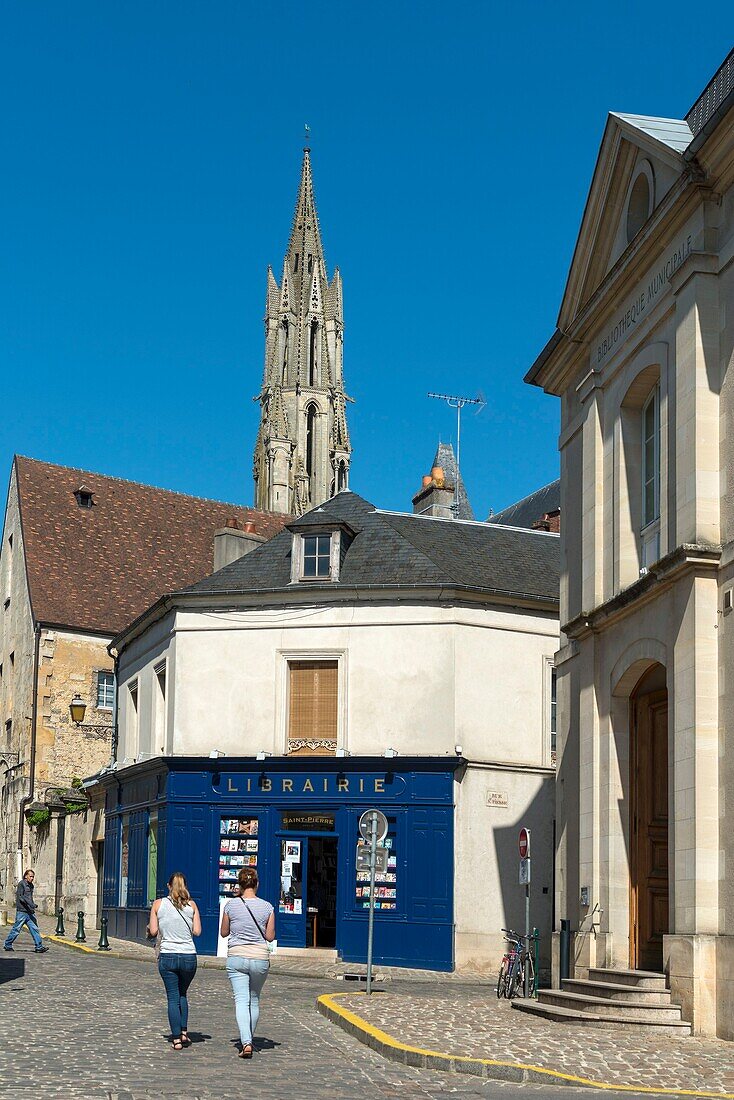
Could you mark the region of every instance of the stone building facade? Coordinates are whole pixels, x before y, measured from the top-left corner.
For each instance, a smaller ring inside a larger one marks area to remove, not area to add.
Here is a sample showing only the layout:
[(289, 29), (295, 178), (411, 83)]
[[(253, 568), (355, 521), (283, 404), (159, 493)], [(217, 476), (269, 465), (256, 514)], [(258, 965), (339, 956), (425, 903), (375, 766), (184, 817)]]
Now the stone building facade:
[(329, 283), (314, 196), (309, 148), (305, 148), (298, 196), (280, 286), (268, 268), (265, 328), (265, 366), (260, 394), (261, 420), (254, 455), (255, 507), (278, 513), (302, 514), (348, 486), (351, 448), (347, 423), (343, 368), (343, 308), (341, 275), (337, 267)]
[(557, 913), (577, 930), (576, 976), (595, 966), (666, 971), (674, 998), (697, 1033), (734, 1038), (734, 750), (734, 498), (730, 486), (734, 463), (734, 54), (730, 56), (683, 119), (611, 114), (607, 121), (556, 330), (526, 379), (560, 398), (562, 503), (561, 646), (557, 659), (559, 764), (557, 795)]
[[(29, 863), (37, 872), (36, 897), (43, 911), (53, 912), (58, 905), (96, 917), (98, 872), (102, 867), (103, 814), (81, 787), (81, 781), (108, 765), (114, 750), (115, 666), (107, 648), (115, 632), (144, 609), (154, 596), (191, 583), (253, 548), (281, 528), (286, 519), (90, 473), (16, 456), (12, 467), (0, 553), (0, 784), (0, 905), (13, 905), (15, 880)], [(77, 696), (86, 707), (81, 723), (73, 721), (69, 704)]]

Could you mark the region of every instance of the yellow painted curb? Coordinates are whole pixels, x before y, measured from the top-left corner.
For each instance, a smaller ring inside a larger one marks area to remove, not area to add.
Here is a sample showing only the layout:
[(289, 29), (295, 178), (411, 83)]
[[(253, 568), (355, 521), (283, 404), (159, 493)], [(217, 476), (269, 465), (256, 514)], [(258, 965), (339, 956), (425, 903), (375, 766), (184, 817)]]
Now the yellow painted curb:
[(450, 1063), (460, 1063), (503, 1068), (535, 1073), (553, 1079), (564, 1084), (570, 1083), (603, 1090), (662, 1095), (701, 1097), (710, 1100), (734, 1100), (734, 1094), (723, 1092), (665, 1088), (604, 1082), (595, 1080), (525, 1063), (453, 1055), (412, 1046), (401, 1042), (368, 1022), (350, 1010), (337, 1004), (337, 999), (354, 996), (367, 996), (364, 991), (321, 995), (316, 1002), (347, 1023), (354, 1029), (382, 1046), (391, 1050), (407, 1052), (447, 1063), (445, 1069), (450, 1069)]
[(53, 942), (72, 949), (96, 955), (114, 957), (120, 958), (124, 957), (119, 953), (111, 950), (102, 952), (93, 947), (84, 944), (71, 941), (55, 935), (44, 937)]

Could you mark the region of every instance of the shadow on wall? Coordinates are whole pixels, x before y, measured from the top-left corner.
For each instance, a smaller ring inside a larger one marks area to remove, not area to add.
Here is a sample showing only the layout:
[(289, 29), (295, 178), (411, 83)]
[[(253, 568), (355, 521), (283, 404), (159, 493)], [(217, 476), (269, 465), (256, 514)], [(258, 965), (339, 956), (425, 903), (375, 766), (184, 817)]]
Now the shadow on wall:
[(554, 890), (554, 777), (548, 776), (542, 780), (542, 785), (513, 825), (492, 830), (500, 882), (504, 926), (522, 934), (525, 929), (525, 887), (519, 883), (520, 861), (518, 844), (520, 828), (527, 827), (531, 834), (530, 927), (539, 930), (539, 975), (541, 982), (550, 979), (551, 940)]

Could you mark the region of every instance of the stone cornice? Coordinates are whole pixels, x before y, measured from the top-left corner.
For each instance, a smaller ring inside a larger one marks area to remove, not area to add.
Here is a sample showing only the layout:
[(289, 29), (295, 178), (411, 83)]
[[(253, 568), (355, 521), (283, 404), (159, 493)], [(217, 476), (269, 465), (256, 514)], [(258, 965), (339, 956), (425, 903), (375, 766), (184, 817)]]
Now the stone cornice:
[(607, 601), (590, 611), (580, 613), (560, 628), (568, 638), (575, 640), (605, 629), (626, 615), (658, 596), (686, 573), (716, 572), (720, 566), (722, 547), (698, 544), (682, 544), (661, 559), (636, 581)]

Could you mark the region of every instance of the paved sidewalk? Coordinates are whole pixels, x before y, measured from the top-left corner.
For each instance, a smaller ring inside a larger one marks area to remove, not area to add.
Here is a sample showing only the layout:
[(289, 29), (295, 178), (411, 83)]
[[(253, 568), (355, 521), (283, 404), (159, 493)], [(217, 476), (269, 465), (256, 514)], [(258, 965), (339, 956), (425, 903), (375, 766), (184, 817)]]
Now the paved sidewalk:
[[(168, 1043), (164, 989), (154, 964), (65, 949), (52, 944), (49, 953), (35, 955), (29, 935), (21, 938), (13, 954), (0, 954), (0, 1098), (9, 1100), (159, 1100), (163, 1097), (184, 1097), (188, 1100), (240, 1100), (244, 1097), (272, 1100), (527, 1100), (546, 1100), (550, 1090), (554, 1100), (586, 1100), (580, 1089), (562, 1090), (535, 1085), (517, 1085), (394, 1065), (324, 1019), (316, 1010), (316, 995), (345, 988), (340, 984), (271, 975), (265, 986), (253, 1060), (246, 1062), (236, 1057), (236, 1029), (231, 988), (223, 972), (209, 969), (198, 972), (189, 993), (192, 1047), (176, 1054)], [(604, 1093), (594, 1100), (615, 1100), (614, 1094)]]
[[(368, 998), (364, 993), (340, 993), (320, 1002), (320, 1010), (351, 1034), (388, 1057), (406, 1064), (500, 1076), (509, 1076), (507, 1067), (480, 1067), (409, 1055), (400, 1044), (428, 1052), (535, 1067), (606, 1086), (734, 1096), (734, 1044), (722, 1040), (672, 1037), (608, 1028), (585, 1028), (546, 1021), (513, 1011), (508, 1000), (499, 1001), (485, 989), (447, 985), (442, 988), (395, 985)], [(359, 1017), (366, 1025), (361, 1034), (359, 1026), (337, 1015), (342, 1008)], [(525, 1070), (515, 1080), (540, 1080), (544, 1077)], [(387, 1037), (397, 1040), (397, 1046), (384, 1041)], [(375, 1028), (387, 1035), (382, 1037), (375, 1034)], [(561, 1079), (557, 1083), (577, 1083)]]

